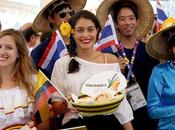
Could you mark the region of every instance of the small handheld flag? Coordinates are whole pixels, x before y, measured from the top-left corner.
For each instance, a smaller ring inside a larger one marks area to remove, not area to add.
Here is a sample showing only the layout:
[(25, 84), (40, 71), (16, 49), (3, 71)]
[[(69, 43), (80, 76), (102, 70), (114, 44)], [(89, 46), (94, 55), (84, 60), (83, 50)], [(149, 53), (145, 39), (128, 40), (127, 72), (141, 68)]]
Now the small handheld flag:
[(120, 46), (118, 42), (118, 38), (117, 37), (115, 28), (111, 14), (110, 15), (109, 13), (108, 18), (100, 35), (100, 37), (98, 41), (95, 45), (95, 49), (98, 51), (101, 51), (105, 53), (114, 53), (118, 52), (118, 49)]
[(64, 55), (68, 54), (68, 52), (63, 40), (58, 30), (56, 30), (53, 35), (42, 57), (39, 62), (38, 66), (39, 66), (44, 69), (51, 73), (54, 65), (56, 61), (57, 60), (61, 57), (66, 56)]

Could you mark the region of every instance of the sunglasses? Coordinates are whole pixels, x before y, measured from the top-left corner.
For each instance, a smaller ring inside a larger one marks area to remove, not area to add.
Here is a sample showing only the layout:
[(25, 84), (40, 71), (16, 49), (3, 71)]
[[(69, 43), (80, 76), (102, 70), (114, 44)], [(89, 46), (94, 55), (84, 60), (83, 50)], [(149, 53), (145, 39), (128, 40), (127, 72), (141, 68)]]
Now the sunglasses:
[(62, 18), (63, 19), (64, 18), (68, 15), (73, 16), (75, 14), (73, 10), (68, 10), (70, 11), (66, 11), (58, 12), (58, 13), (61, 19)]

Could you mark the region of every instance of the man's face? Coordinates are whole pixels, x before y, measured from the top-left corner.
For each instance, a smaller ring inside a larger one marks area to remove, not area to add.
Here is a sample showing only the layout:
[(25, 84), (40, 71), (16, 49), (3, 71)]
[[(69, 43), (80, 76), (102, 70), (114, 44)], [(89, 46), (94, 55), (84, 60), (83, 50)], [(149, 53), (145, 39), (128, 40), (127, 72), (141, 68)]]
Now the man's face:
[(135, 35), (135, 31), (138, 24), (138, 20), (136, 20), (135, 14), (133, 12), (130, 8), (121, 8), (121, 9), (118, 14), (117, 21), (115, 21), (118, 29), (119, 29), (120, 34), (124, 36), (125, 37), (130, 37), (134, 35)]

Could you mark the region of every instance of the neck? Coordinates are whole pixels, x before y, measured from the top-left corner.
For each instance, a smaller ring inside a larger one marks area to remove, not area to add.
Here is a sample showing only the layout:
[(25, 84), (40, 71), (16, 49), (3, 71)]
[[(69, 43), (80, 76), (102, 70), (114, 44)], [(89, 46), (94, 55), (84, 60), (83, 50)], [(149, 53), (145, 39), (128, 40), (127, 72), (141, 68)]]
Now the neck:
[(13, 70), (10, 66), (10, 68), (3, 69), (5, 68), (0, 69), (0, 75), (1, 79), (5, 81), (9, 79), (11, 79), (12, 74), (12, 70)]
[(80, 49), (78, 49), (77, 52), (77, 56), (83, 59), (88, 60), (92, 59), (94, 56), (94, 54), (95, 56), (97, 52), (93, 49), (84, 50)]
[(70, 43), (70, 38), (66, 36), (62, 36), (62, 37), (64, 41), (65, 45), (69, 45)]
[(8, 89), (12, 88), (16, 86), (16, 83), (11, 74), (12, 74), (12, 71), (4, 70), (0, 70), (0, 78), (1, 80), (0, 85), (0, 89)]
[(136, 37), (134, 36), (129, 37), (125, 37), (121, 35), (120, 38), (121, 41), (125, 49), (126, 48), (130, 49), (134, 48), (134, 46), (136, 42)]

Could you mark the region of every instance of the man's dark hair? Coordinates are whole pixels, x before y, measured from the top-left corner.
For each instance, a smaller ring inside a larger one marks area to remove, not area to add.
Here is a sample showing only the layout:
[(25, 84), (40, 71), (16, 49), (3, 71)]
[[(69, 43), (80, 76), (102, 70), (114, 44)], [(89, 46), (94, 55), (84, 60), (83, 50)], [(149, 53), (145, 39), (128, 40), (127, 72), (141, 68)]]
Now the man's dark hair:
[(119, 1), (115, 3), (112, 7), (113, 15), (115, 21), (117, 21), (118, 15), (119, 15), (119, 11), (123, 8), (128, 8), (132, 10), (137, 20), (138, 18), (137, 9), (137, 5), (134, 3), (128, 0), (119, 0)]
[(32, 27), (28, 28), (26, 30), (22, 31), (22, 33), (28, 43), (30, 41), (30, 37), (33, 35), (38, 36), (38, 35), (32, 28)]

